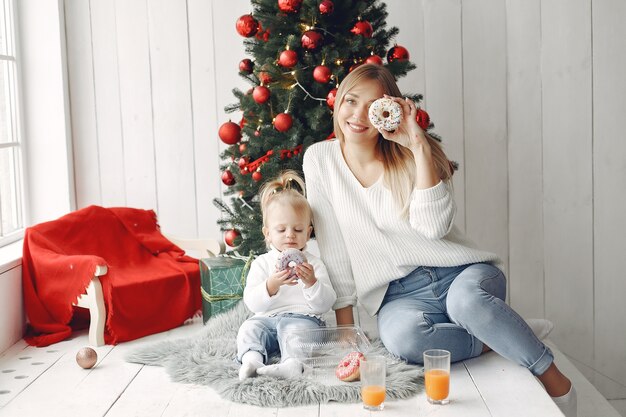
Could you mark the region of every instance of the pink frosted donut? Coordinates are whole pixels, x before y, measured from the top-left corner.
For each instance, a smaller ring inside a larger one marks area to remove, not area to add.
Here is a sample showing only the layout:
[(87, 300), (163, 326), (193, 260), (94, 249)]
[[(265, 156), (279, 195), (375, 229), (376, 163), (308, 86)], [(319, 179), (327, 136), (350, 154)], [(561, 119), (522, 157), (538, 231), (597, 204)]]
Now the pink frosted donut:
[(360, 367), (361, 361), (365, 360), (364, 355), (360, 352), (354, 351), (346, 355), (339, 364), (336, 368), (335, 373), (338, 378), (343, 381), (348, 382), (355, 381), (360, 379)]
[(291, 271), (289, 278), (296, 277), (295, 266), (303, 263), (307, 261), (306, 257), (301, 251), (297, 249), (290, 248), (284, 250), (281, 255), (278, 261), (277, 270), (282, 271), (288, 269), (292, 270)]
[(374, 101), (369, 108), (368, 115), (370, 121), (375, 128), (379, 129), (381, 128), (387, 131), (393, 131), (397, 129), (400, 124), (403, 114), (401, 106), (396, 102), (389, 98), (381, 98)]

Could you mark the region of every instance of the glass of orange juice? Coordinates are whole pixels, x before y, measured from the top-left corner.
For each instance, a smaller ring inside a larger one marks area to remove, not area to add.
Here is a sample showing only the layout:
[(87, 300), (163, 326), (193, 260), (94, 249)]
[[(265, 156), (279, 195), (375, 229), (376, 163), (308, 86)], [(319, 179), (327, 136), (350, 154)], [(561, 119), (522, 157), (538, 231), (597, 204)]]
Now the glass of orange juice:
[(431, 349), (423, 353), (424, 360), (425, 382), (425, 387), (427, 399), (432, 404), (449, 404), (450, 368), (450, 351), (439, 349)]
[(383, 409), (384, 405), (386, 386), (386, 365), (385, 358), (381, 356), (369, 356), (360, 362), (361, 392), (364, 408), (368, 410), (378, 411)]

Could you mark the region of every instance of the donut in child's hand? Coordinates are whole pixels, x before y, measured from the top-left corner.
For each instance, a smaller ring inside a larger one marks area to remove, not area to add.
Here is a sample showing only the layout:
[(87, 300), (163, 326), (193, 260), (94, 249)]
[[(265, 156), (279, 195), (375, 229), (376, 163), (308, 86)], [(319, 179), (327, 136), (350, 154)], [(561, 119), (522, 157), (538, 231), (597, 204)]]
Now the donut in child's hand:
[(291, 270), (289, 278), (297, 278), (296, 274), (295, 267), (300, 264), (307, 262), (307, 258), (301, 251), (297, 249), (290, 248), (284, 250), (281, 255), (278, 261), (277, 270), (282, 271), (287, 269)]
[(383, 129), (390, 132), (396, 130), (400, 124), (403, 114), (401, 105), (389, 98), (381, 98), (374, 101), (371, 105), (368, 113), (369, 119), (373, 126), (378, 129), (382, 128)]
[(364, 355), (360, 352), (354, 351), (346, 355), (339, 364), (336, 368), (335, 373), (338, 379), (347, 382), (355, 381), (360, 379), (360, 367), (361, 361), (365, 360)]

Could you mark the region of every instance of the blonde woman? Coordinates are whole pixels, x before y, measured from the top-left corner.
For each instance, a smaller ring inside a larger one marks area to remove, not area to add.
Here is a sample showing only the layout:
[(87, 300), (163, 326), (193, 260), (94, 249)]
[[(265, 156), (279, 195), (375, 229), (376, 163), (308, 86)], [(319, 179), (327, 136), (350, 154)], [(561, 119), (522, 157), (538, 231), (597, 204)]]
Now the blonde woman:
[[(304, 170), (309, 202), (313, 210), (315, 231), (322, 258), (327, 267), (338, 298), (334, 306), (338, 324), (353, 324), (353, 307), (358, 300), (371, 316), (376, 314), (381, 340), (390, 352), (412, 363), (422, 363), (422, 352), (430, 348), (449, 349), (453, 362), (475, 357), (491, 349), (528, 369), (541, 380), (547, 391), (568, 416), (576, 415), (576, 396), (572, 384), (554, 365), (552, 352), (539, 340), (552, 327), (548, 321), (534, 321), (537, 337), (527, 323), (505, 303), (506, 283), (504, 275), (493, 263), (498, 261), (494, 254), (477, 249), (453, 225), (456, 208), (451, 189), (451, 165), (439, 144), (423, 131), (416, 122), (417, 109), (414, 102), (403, 98), (391, 73), (381, 65), (363, 65), (353, 70), (342, 82), (335, 97), (334, 130), (337, 140), (320, 142), (309, 147), (304, 156)], [(384, 96), (392, 99), (402, 107), (403, 115), (400, 126), (394, 132), (378, 131), (369, 121), (368, 110), (373, 101)]]
[[(290, 330), (313, 329), (325, 326), (322, 315), (330, 310), (336, 299), (336, 295), (330, 283), (326, 268), (319, 258), (305, 250), (312, 230), (312, 212), (305, 196), (304, 181), (294, 171), (286, 171), (277, 178), (266, 183), (261, 190), (261, 205), (263, 217), (263, 231), (269, 251), (254, 260), (249, 271), (243, 297), (244, 303), (255, 315), (241, 325), (237, 338), (237, 358), (241, 364), (239, 375), (240, 381), (259, 374), (286, 378), (295, 377), (303, 373), (302, 365), (294, 358), (289, 357), (283, 346), (284, 337)], [(278, 268), (282, 252), (288, 249), (302, 250), (307, 260), (295, 267), (295, 276), (287, 269)], [(280, 364), (267, 366), (268, 357), (276, 352), (282, 355)]]

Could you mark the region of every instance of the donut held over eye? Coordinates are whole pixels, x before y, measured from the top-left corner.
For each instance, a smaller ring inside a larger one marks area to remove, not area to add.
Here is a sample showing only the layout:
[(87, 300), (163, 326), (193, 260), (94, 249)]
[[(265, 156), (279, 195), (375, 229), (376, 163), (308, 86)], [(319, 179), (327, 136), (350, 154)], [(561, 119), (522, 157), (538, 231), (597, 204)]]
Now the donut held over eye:
[(401, 106), (390, 98), (380, 98), (373, 102), (369, 109), (368, 116), (370, 121), (375, 128), (379, 129), (383, 129), (390, 132), (396, 130), (400, 124), (403, 114)]
[(282, 271), (287, 269), (291, 270), (289, 278), (297, 278), (295, 267), (300, 264), (307, 262), (307, 259), (303, 252), (297, 249), (290, 248), (284, 250), (281, 255), (278, 261), (277, 270)]

